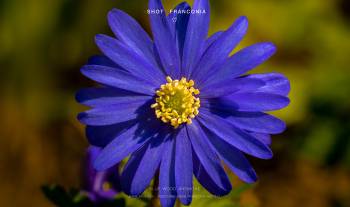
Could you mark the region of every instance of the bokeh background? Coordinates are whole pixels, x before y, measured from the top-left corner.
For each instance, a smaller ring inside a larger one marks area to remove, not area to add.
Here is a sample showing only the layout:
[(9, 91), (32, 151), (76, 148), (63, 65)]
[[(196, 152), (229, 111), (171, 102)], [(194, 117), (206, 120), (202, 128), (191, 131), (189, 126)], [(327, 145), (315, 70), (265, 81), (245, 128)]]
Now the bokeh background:
[[(286, 132), (273, 138), (274, 159), (266, 161), (250, 158), (261, 180), (248, 189), (231, 173), (233, 185), (243, 192), (240, 196), (230, 195), (221, 199), (199, 198), (194, 200), (193, 206), (217, 206), (276, 207), (314, 206), (319, 207), (350, 207), (350, 0), (212, 0), (210, 33), (227, 28), (240, 15), (247, 16), (250, 23), (248, 32), (240, 47), (263, 41), (272, 41), (278, 46), (277, 55), (252, 72), (265, 72), (276, 71), (284, 73), (291, 81), (290, 106), (274, 114), (287, 121), (288, 127)], [(44, 184), (58, 183), (68, 187), (80, 187), (80, 163), (88, 144), (84, 136), (84, 127), (76, 121), (76, 114), (85, 109), (74, 101), (74, 94), (80, 88), (94, 84), (79, 74), (79, 67), (84, 64), (89, 56), (99, 52), (93, 41), (95, 33), (111, 34), (106, 21), (106, 13), (113, 7), (119, 8), (134, 16), (149, 32), (149, 22), (146, 12), (147, 0), (0, 0), (0, 192), (0, 206), (9, 207), (16, 206), (52, 206), (41, 193), (40, 186)], [(163, 0), (167, 10), (181, 1)]]

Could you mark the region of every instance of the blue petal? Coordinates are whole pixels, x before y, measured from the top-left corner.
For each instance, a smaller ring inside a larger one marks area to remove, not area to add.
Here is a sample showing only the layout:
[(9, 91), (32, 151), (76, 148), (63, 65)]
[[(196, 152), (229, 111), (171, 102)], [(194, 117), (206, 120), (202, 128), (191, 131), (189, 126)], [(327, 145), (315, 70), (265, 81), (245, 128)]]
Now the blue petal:
[(271, 137), (269, 134), (258, 133), (250, 132), (248, 133), (250, 134), (262, 142), (267, 145), (271, 145), (272, 142)]
[(219, 31), (213, 34), (208, 38), (207, 39), (205, 42), (205, 45), (203, 51), (206, 51), (211, 45), (213, 43), (218, 39), (223, 32), (224, 31)]
[(287, 106), (290, 102), (288, 98), (280, 95), (261, 92), (244, 92), (240, 93), (236, 93), (220, 98), (220, 102), (226, 105), (226, 107), (229, 107), (238, 111), (247, 111), (254, 112), (267, 111), (271, 111), (281, 109)]
[[(247, 159), (245, 157), (239, 150), (227, 142), (226, 142), (213, 134), (213, 133), (206, 131), (207, 135), (212, 145), (216, 150), (217, 153), (220, 157), (239, 178), (245, 182), (249, 183), (253, 183), (257, 180), (257, 176), (254, 170)], [(232, 140), (235, 137), (231, 137)]]
[(176, 200), (176, 195), (177, 195), (176, 191), (175, 176), (175, 137), (170, 138), (172, 139), (167, 140), (164, 144), (164, 149), (163, 153), (160, 167), (159, 182), (159, 196), (162, 207), (173, 207)]
[[(187, 27), (190, 15), (191, 14), (185, 13), (177, 13), (173, 12), (168, 15), (168, 20), (172, 33), (175, 38), (175, 43), (177, 46), (179, 52), (180, 60), (182, 57), (185, 39), (186, 37)], [(183, 2), (176, 6), (175, 11), (187, 10), (191, 9), (187, 2)], [(173, 77), (179, 79), (182, 78), (179, 76), (177, 77)], [(176, 74), (179, 75), (181, 74)]]
[(262, 92), (275, 94), (279, 95), (286, 96), (289, 94), (290, 90), (290, 83), (288, 79), (282, 74), (278, 73), (266, 73), (264, 74), (257, 74), (247, 75), (246, 78), (253, 78), (262, 80), (265, 82), (265, 86), (261, 87), (256, 90), (258, 92)]
[[(215, 195), (220, 195), (222, 196), (228, 194), (232, 188), (229, 180), (225, 172), (220, 163), (220, 161), (215, 153), (207, 142), (207, 137), (196, 120), (193, 120), (193, 123), (191, 125), (187, 125), (188, 135), (191, 141), (195, 156), (196, 156), (203, 167), (205, 172), (209, 177), (214, 184), (210, 185), (208, 191)], [(200, 175), (202, 170), (197, 169), (197, 178), (202, 178)], [(215, 191), (210, 191), (214, 185), (216, 187)], [(199, 179), (200, 182), (204, 180)], [(205, 180), (204, 185), (205, 187)]]
[(226, 60), (230, 53), (238, 44), (241, 41), (245, 34), (248, 26), (248, 22), (246, 17), (240, 17), (233, 23), (231, 27), (221, 34), (216, 41), (212, 43), (210, 47), (204, 53), (195, 69), (194, 69), (191, 77), (196, 80), (196, 83), (200, 85), (201, 81), (209, 78), (213, 72), (216, 72), (217, 68)]
[(202, 109), (199, 115), (200, 121), (206, 128), (219, 137), (230, 144), (242, 151), (253, 156), (263, 159), (269, 159), (273, 157), (272, 152), (269, 147), (242, 130), (241, 130), (230, 123), (223, 118), (211, 113), (205, 109)]
[(215, 112), (220, 116), (224, 117), (227, 121), (231, 123), (237, 127), (248, 131), (260, 133), (271, 134), (278, 134), (282, 132), (286, 129), (286, 124), (281, 120), (271, 115), (265, 113), (259, 112), (240, 112), (232, 110), (220, 109), (219, 110)]
[(240, 50), (231, 57), (214, 73), (207, 80), (205, 84), (215, 84), (221, 82), (228, 82), (256, 67), (265, 61), (273, 55), (276, 51), (276, 47), (271, 43), (258, 43)]
[(169, 23), (168, 23), (161, 0), (149, 0), (149, 9), (154, 10), (158, 9), (163, 11), (161, 14), (150, 14), (151, 30), (152, 28), (154, 42), (160, 57), (160, 59), (167, 74), (173, 77), (178, 77), (180, 70), (179, 66), (180, 62), (179, 55), (176, 49), (176, 45), (174, 44), (175, 40), (175, 36), (172, 35)]
[(210, 17), (209, 4), (209, 0), (194, 0), (193, 10), (201, 10), (207, 12), (200, 14), (191, 14), (188, 23), (185, 41), (183, 53), (182, 66), (182, 75), (189, 78), (201, 55), (201, 53), (205, 45), (205, 41), (207, 37), (209, 26)]
[(141, 56), (120, 41), (105, 35), (96, 35), (95, 40), (96, 43), (102, 52), (113, 61), (121, 67), (138, 77), (146, 80), (153, 83), (158, 86), (164, 81), (165, 77), (163, 73), (146, 59), (145, 57)]
[(162, 155), (162, 151), (163, 147), (162, 143), (163, 141), (162, 137), (155, 138), (148, 144), (132, 154), (128, 162), (124, 168), (121, 178), (122, 182), (122, 186), (123, 190), (127, 195), (136, 196), (140, 195), (147, 187), (152, 179), (155, 173), (159, 166)]
[(105, 170), (119, 162), (125, 158), (131, 153), (137, 150), (142, 147), (142, 146), (153, 138), (157, 132), (159, 127), (158, 122), (152, 122), (148, 123), (142, 122), (137, 125), (135, 125), (127, 130), (121, 134), (106, 146), (102, 151), (94, 162), (94, 166), (96, 170)]
[(231, 186), (230, 190), (224, 190), (215, 183), (210, 176), (203, 166), (200, 162), (199, 159), (196, 154), (193, 154), (193, 168), (194, 174), (199, 183), (204, 187), (207, 191), (216, 196), (224, 196), (228, 194), (231, 190), (232, 187)]
[(136, 102), (144, 100), (145, 102), (150, 99), (150, 98), (151, 97), (127, 91), (115, 88), (105, 87), (101, 88), (85, 88), (78, 91), (76, 95), (76, 100), (80, 103), (90, 107), (103, 106), (117, 104), (128, 103), (136, 101)]
[(228, 81), (218, 82), (214, 84), (209, 84), (202, 88), (200, 88), (200, 97), (203, 98), (214, 98), (228, 95), (241, 90), (243, 91), (248, 90), (255, 89), (264, 85), (265, 83), (261, 80), (257, 79), (243, 78), (236, 78), (236, 79)]
[(96, 65), (85, 65), (81, 70), (82, 74), (89, 78), (102, 84), (126, 90), (149, 95), (153, 96), (158, 86), (137, 77), (125, 71), (118, 70), (114, 68), (104, 66)]
[(123, 68), (118, 68), (120, 67), (107, 57), (102, 55), (96, 55), (91, 57), (90, 57), (88, 61), (88, 65), (99, 65), (111, 67), (116, 68), (122, 69)]
[(108, 144), (114, 139), (116, 138), (122, 133), (137, 123), (137, 120), (133, 120), (129, 121), (116, 124), (103, 126), (87, 126), (85, 132), (86, 130), (86, 135), (90, 144), (96, 146), (100, 147), (104, 147)]
[(213, 113), (222, 117), (237, 127), (248, 131), (253, 132), (268, 134), (278, 134), (282, 132), (286, 129), (286, 124), (281, 120), (275, 117), (265, 113), (261, 112), (241, 112), (234, 109), (233, 106), (230, 106), (226, 103), (217, 100), (221, 99), (202, 99), (201, 102), (201, 108), (204, 109), (209, 110)]
[(78, 120), (82, 123), (86, 125), (99, 126), (115, 124), (127, 121), (138, 118), (140, 114), (141, 109), (145, 109), (145, 101), (141, 101), (129, 103), (117, 104), (95, 108), (78, 114)]
[(138, 23), (137, 21), (126, 13), (122, 11), (117, 9), (112, 9), (108, 14), (108, 21), (110, 26), (116, 37), (120, 40), (131, 49), (140, 56), (151, 62), (153, 66), (157, 67), (157, 62), (154, 53), (153, 43), (150, 37)]
[(176, 138), (175, 165), (175, 179), (177, 194), (180, 201), (185, 205), (189, 205), (192, 200), (192, 193), (193, 187), (192, 178), (193, 170), (192, 155), (191, 144), (187, 135), (186, 128), (181, 128)]

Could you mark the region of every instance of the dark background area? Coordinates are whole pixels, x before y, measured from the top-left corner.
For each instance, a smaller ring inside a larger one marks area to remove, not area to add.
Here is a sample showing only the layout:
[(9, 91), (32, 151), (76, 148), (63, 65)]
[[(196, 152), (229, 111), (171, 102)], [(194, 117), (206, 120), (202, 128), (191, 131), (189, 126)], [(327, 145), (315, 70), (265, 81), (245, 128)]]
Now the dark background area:
[[(350, 207), (350, 88), (350, 2), (346, 0), (244, 0), (212, 0), (210, 33), (227, 28), (240, 15), (247, 16), (250, 24), (247, 35), (238, 49), (257, 42), (272, 41), (277, 45), (278, 51), (269, 61), (253, 71), (257, 73), (277, 71), (283, 73), (290, 79), (292, 88), (290, 95), (291, 103), (288, 107), (274, 114), (286, 121), (289, 127), (285, 133), (273, 137), (272, 147), (275, 155), (271, 161), (251, 159), (260, 177), (259, 182), (244, 192), (237, 200), (240, 206), (285, 207), (303, 206), (328, 207)], [(80, 163), (88, 144), (85, 138), (83, 126), (76, 121), (76, 114), (85, 109), (74, 101), (74, 94), (80, 88), (93, 85), (79, 73), (79, 69), (91, 55), (100, 53), (94, 43), (94, 35), (100, 33), (111, 34), (106, 21), (106, 15), (109, 10), (115, 7), (125, 11), (134, 17), (149, 31), (149, 21), (146, 13), (147, 1), (141, 0), (0, 0), (0, 116), (0, 206), (52, 206), (40, 192), (40, 186), (49, 183), (59, 183), (67, 187), (80, 187)], [(231, 206), (232, 195), (219, 200), (215, 199), (206, 200), (205, 206)], [(163, 0), (167, 11), (181, 1)], [(202, 206), (203, 199), (195, 198), (192, 206)], [(231, 172), (232, 181), (234, 186), (242, 185)]]

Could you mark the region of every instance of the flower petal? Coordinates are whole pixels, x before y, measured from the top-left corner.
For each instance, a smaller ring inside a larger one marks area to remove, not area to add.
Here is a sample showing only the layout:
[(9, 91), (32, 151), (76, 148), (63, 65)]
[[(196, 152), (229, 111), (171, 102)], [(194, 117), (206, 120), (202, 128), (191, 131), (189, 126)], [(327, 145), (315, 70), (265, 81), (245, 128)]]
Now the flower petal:
[(95, 41), (98, 46), (103, 53), (114, 62), (121, 67), (126, 70), (138, 77), (146, 80), (156, 85), (160, 85), (165, 78), (164, 74), (157, 68), (149, 62), (143, 57), (136, 53), (133, 49), (128, 47), (118, 40), (105, 35), (100, 35), (95, 36)]
[(205, 41), (207, 37), (209, 26), (210, 17), (209, 4), (209, 0), (194, 0), (193, 10), (198, 10), (205, 11), (205, 13), (197, 14), (191, 14), (188, 23), (185, 41), (183, 53), (182, 66), (182, 75), (189, 78), (201, 55), (201, 53), (205, 45)]
[(219, 31), (213, 34), (208, 38), (207, 39), (205, 42), (204, 50), (202, 51), (206, 51), (211, 45), (213, 43), (218, 39), (223, 32), (224, 31)]
[(88, 60), (88, 65), (99, 65), (111, 67), (121, 69), (120, 67), (107, 57), (103, 55), (97, 55), (90, 57)]
[(278, 134), (283, 132), (286, 128), (286, 124), (281, 120), (271, 115), (265, 113), (259, 112), (240, 112), (232, 110), (231, 111), (225, 110), (218, 110), (216, 113), (220, 116), (225, 118), (227, 121), (231, 123), (237, 127), (248, 131), (260, 133), (271, 134)]
[(284, 131), (286, 127), (285, 123), (281, 120), (271, 115), (261, 112), (240, 112), (233, 109), (224, 105), (220, 104), (213, 99), (208, 100), (210, 101), (206, 100), (201, 101), (201, 108), (207, 110), (225, 119), (237, 127), (245, 130), (251, 132), (261, 133), (268, 134), (278, 134)]
[[(181, 13), (173, 12), (176, 11), (188, 10), (191, 9), (191, 8), (187, 2), (183, 2), (179, 4), (174, 8), (175, 9), (168, 16), (168, 20), (172, 33), (175, 38), (176, 44), (179, 52), (180, 60), (182, 57), (185, 39), (186, 37), (187, 28), (190, 15), (191, 14), (185, 13)], [(178, 79), (182, 78), (179, 76), (177, 77), (173, 77), (177, 79)], [(181, 74), (176, 74), (179, 75), (180, 75)]]
[[(216, 152), (220, 157), (239, 178), (245, 182), (249, 183), (253, 183), (257, 180), (257, 176), (254, 170), (247, 159), (245, 157), (240, 151), (229, 143), (223, 140), (216, 136), (212, 133), (207, 131), (207, 136), (208, 136), (211, 143), (216, 150)], [(230, 139), (234, 139), (233, 137)]]
[(257, 92), (262, 92), (275, 94), (279, 95), (286, 96), (289, 94), (290, 90), (290, 83), (288, 79), (282, 74), (278, 73), (266, 73), (264, 74), (257, 74), (247, 75), (246, 78), (253, 78), (262, 80), (265, 82), (265, 86), (261, 87), (257, 89)]
[(134, 125), (139, 121), (136, 120), (131, 120), (129, 121), (111, 125), (101, 126), (87, 126), (85, 131), (89, 142), (91, 145), (100, 147), (104, 147), (108, 144), (114, 139), (116, 138), (122, 133)]
[(99, 126), (115, 124), (135, 119), (139, 116), (140, 116), (140, 111), (146, 107), (144, 100), (136, 102), (129, 103), (117, 104), (95, 108), (89, 110), (78, 114), (78, 120), (82, 123), (86, 125)]
[(213, 73), (209, 80), (208, 78), (205, 84), (215, 84), (219, 82), (226, 82), (234, 79), (239, 76), (256, 67), (265, 61), (273, 55), (276, 51), (276, 47), (271, 43), (259, 43), (245, 48), (239, 51), (232, 56), (214, 73)]
[(207, 191), (216, 196), (224, 196), (228, 194), (231, 190), (232, 187), (231, 186), (230, 190), (224, 190), (215, 183), (209, 175), (208, 173), (200, 162), (199, 159), (196, 154), (193, 154), (193, 168), (194, 174), (199, 183), (204, 187)]
[(162, 152), (163, 146), (162, 144), (163, 140), (159, 137), (155, 138), (148, 144), (132, 154), (128, 162), (124, 168), (121, 178), (123, 191), (128, 195), (133, 196), (137, 196), (141, 194), (146, 189), (153, 177), (155, 173), (159, 166), (162, 156)]
[(175, 137), (170, 138), (172, 139), (167, 140), (164, 144), (164, 149), (163, 153), (160, 167), (159, 182), (159, 196), (162, 207), (173, 207), (176, 200), (176, 195), (177, 195), (176, 191), (175, 176)]
[(281, 109), (287, 106), (290, 102), (288, 98), (284, 96), (273, 94), (261, 92), (244, 92), (242, 93), (236, 93), (220, 98), (219, 104), (225, 105), (225, 107), (235, 109), (233, 110), (242, 111), (258, 112), (263, 111), (271, 111)]
[(117, 9), (112, 9), (108, 14), (108, 21), (111, 28), (116, 37), (124, 43), (140, 56), (151, 62), (157, 68), (157, 63), (156, 59), (154, 55), (154, 50), (153, 43), (150, 37), (134, 18), (133, 18), (126, 13), (122, 11)]
[(210, 131), (225, 141), (242, 151), (253, 156), (263, 159), (268, 159), (272, 158), (272, 152), (269, 147), (264, 144), (247, 133), (237, 128), (229, 122), (222, 118), (216, 115), (211, 113), (205, 109), (200, 110), (199, 118), (200, 122)]
[(209, 78), (213, 72), (216, 72), (217, 68), (227, 59), (230, 53), (238, 44), (241, 41), (245, 34), (248, 26), (248, 22), (246, 17), (240, 17), (233, 23), (231, 27), (221, 34), (216, 41), (214, 41), (211, 45), (205, 52), (202, 56), (198, 64), (194, 69), (191, 77), (196, 80), (196, 83), (200, 85), (201, 81)]
[(226, 96), (235, 92), (242, 90), (242, 91), (254, 89), (262, 86), (265, 84), (262, 80), (256, 79), (240, 78), (236, 78), (236, 79), (224, 82), (218, 82), (215, 84), (210, 84), (204, 86), (206, 87), (198, 89), (200, 90), (200, 97), (203, 98), (214, 98), (224, 96)]
[(169, 23), (166, 17), (163, 6), (160, 0), (149, 0), (149, 10), (159, 10), (164, 11), (159, 14), (149, 14), (150, 18), (151, 26), (154, 42), (159, 54), (160, 59), (167, 74), (173, 77), (178, 77), (180, 70), (179, 66), (180, 62), (179, 55), (176, 49), (176, 45), (174, 44), (175, 40), (175, 36), (172, 35)]
[(135, 125), (127, 130), (121, 134), (106, 146), (101, 152), (95, 161), (94, 166), (96, 170), (105, 170), (119, 162), (125, 158), (131, 153), (142, 147), (146, 143), (152, 139), (158, 131), (158, 126), (159, 128), (158, 122), (142, 122), (136, 125)]
[[(220, 161), (215, 153), (207, 142), (207, 137), (196, 120), (193, 120), (193, 122), (191, 125), (187, 125), (188, 137), (189, 135), (192, 145), (193, 149), (195, 153), (193, 153), (204, 168), (205, 172), (209, 177), (209, 179), (213, 182), (216, 189), (215, 191), (210, 191), (212, 188), (207, 189), (213, 194), (216, 195), (220, 195), (222, 196), (228, 194), (232, 188), (229, 180), (225, 172), (220, 163)], [(201, 178), (200, 176), (201, 170), (197, 168), (197, 175)], [(209, 185), (210, 187), (214, 186), (213, 185)]]
[(136, 101), (136, 102), (144, 100), (144, 102), (147, 102), (151, 97), (127, 91), (120, 89), (108, 87), (105, 87), (101, 88), (86, 88), (82, 89), (77, 92), (76, 97), (77, 102), (78, 102), (84, 105), (94, 107), (102, 106), (111, 105), (115, 104), (128, 103)]
[(262, 142), (267, 145), (271, 145), (272, 142), (271, 137), (269, 134), (258, 133), (250, 132), (248, 133), (250, 134)]
[(187, 135), (186, 129), (182, 128), (176, 137), (175, 166), (175, 179), (177, 194), (180, 201), (185, 205), (189, 205), (192, 200), (192, 193), (193, 187), (192, 178), (193, 170), (192, 155), (191, 144)]
[(145, 94), (153, 96), (156, 90), (156, 87), (160, 87), (141, 79), (125, 71), (118, 70), (114, 68), (104, 66), (96, 65), (86, 65), (81, 69), (81, 73), (85, 76), (89, 78), (102, 84), (138, 93)]

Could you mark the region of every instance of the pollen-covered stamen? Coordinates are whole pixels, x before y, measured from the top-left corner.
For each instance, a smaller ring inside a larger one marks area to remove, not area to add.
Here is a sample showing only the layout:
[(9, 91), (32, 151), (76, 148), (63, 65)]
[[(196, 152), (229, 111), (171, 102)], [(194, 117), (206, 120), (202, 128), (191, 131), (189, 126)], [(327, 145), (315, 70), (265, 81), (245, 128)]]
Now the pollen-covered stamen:
[(161, 119), (164, 123), (169, 123), (176, 128), (183, 123), (191, 124), (194, 117), (199, 114), (200, 101), (198, 97), (195, 96), (199, 94), (199, 90), (194, 88), (194, 81), (192, 80), (187, 81), (184, 77), (179, 80), (172, 80), (170, 76), (166, 76), (167, 83), (160, 86), (160, 89), (156, 91), (157, 98), (155, 103), (150, 106), (155, 109), (155, 113), (157, 118)]

